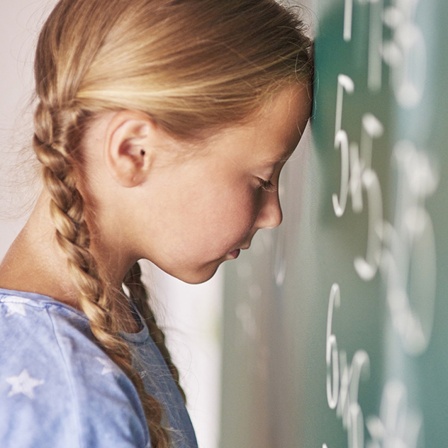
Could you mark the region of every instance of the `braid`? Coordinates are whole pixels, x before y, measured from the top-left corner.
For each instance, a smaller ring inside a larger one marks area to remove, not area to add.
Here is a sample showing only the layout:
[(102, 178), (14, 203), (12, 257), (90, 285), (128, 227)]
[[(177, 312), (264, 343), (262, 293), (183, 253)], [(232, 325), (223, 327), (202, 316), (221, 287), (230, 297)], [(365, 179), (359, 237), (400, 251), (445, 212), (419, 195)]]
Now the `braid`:
[[(168, 448), (169, 438), (167, 430), (162, 427), (162, 407), (156, 399), (145, 392), (142, 380), (137, 372), (132, 366), (130, 350), (126, 343), (119, 335), (119, 323), (116, 318), (116, 301), (110, 288), (100, 274), (97, 263), (90, 249), (90, 234), (85, 212), (83, 198), (76, 184), (75, 167), (69, 149), (75, 152), (79, 144), (74, 138), (70, 139), (82, 119), (81, 114), (73, 110), (57, 112), (58, 122), (55, 122), (56, 114), (52, 115), (50, 108), (41, 102), (37, 108), (35, 116), (35, 131), (33, 142), (35, 152), (42, 165), (44, 184), (51, 197), (51, 215), (55, 226), (57, 242), (66, 256), (71, 276), (78, 290), (79, 306), (89, 320), (91, 331), (98, 342), (108, 355), (124, 372), (134, 384), (141, 399), (151, 436), (152, 446), (159, 448)], [(54, 134), (54, 129), (58, 129), (58, 135)]]
[(130, 297), (147, 324), (150, 334), (165, 360), (181, 394), (186, 403), (186, 396), (184, 391), (180, 384), (179, 371), (173, 362), (169, 351), (165, 343), (166, 338), (164, 333), (157, 323), (154, 313), (149, 304), (149, 296), (146, 288), (141, 278), (142, 272), (138, 262), (134, 264), (125, 277), (124, 282), (125, 286), (129, 289)]

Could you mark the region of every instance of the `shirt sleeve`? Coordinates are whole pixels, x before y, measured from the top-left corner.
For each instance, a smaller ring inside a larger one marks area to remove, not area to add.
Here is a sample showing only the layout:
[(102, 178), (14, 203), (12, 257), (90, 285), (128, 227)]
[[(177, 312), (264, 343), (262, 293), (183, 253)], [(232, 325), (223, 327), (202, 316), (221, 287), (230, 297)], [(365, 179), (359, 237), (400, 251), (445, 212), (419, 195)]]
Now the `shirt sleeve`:
[(49, 448), (53, 447), (80, 448), (151, 448), (150, 437), (140, 399), (132, 383), (92, 340), (75, 325), (67, 325), (66, 321), (50, 314), (41, 315), (23, 306), (14, 313), (11, 306), (3, 312), (0, 329), (0, 446), (19, 448)]

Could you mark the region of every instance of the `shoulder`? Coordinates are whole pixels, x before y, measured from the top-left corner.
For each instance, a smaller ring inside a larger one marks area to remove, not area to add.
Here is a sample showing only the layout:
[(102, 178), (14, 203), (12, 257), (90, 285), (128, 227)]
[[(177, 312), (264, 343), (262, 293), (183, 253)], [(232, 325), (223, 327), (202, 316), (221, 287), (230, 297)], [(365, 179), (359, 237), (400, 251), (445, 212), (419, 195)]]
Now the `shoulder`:
[(95, 343), (90, 333), (87, 321), (82, 314), (49, 298), (14, 295), (4, 295), (0, 290), (0, 339), (2, 347), (0, 354), (0, 446), (34, 447), (55, 446), (93, 448), (108, 447), (150, 447), (149, 436), (141, 403), (132, 383)]

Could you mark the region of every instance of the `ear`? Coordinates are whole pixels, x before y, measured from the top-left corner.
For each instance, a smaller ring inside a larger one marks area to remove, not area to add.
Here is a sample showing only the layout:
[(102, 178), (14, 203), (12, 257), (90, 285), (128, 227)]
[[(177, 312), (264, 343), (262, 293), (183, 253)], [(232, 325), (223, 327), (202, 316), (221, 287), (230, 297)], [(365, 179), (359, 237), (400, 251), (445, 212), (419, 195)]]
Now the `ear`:
[(108, 125), (104, 145), (104, 149), (107, 167), (112, 176), (120, 185), (130, 188), (139, 185), (145, 181), (149, 173), (156, 151), (157, 141), (160, 137), (160, 130), (151, 118), (144, 114), (139, 112), (129, 111), (120, 111), (113, 115)]

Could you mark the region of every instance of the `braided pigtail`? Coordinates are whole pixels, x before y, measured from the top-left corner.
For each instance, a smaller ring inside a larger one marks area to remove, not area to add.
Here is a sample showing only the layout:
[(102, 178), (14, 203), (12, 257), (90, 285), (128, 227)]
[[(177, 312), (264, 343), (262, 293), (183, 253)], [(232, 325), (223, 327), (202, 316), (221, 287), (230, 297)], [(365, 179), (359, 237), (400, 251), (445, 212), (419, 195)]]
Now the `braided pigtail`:
[(149, 304), (149, 296), (141, 277), (142, 276), (141, 267), (137, 261), (128, 272), (124, 280), (124, 285), (128, 288), (130, 297), (147, 324), (150, 334), (166, 362), (168, 366), (172, 376), (175, 381), (180, 392), (185, 402), (186, 402), (186, 396), (184, 391), (180, 384), (179, 372), (172, 360), (171, 355), (166, 345), (166, 338), (164, 333), (158, 325), (154, 313)]
[[(69, 148), (76, 153), (78, 142), (74, 139), (71, 143), (68, 137), (76, 135), (74, 131), (80, 124), (81, 118), (80, 114), (73, 110), (63, 112), (57, 111), (58, 123), (54, 123), (56, 115), (51, 113), (50, 108), (41, 102), (38, 106), (35, 116), (35, 132), (33, 142), (35, 152), (42, 165), (44, 184), (51, 197), (51, 214), (56, 230), (56, 238), (59, 246), (66, 256), (72, 279), (78, 290), (77, 302), (89, 320), (92, 333), (108, 355), (124, 372), (134, 384), (141, 398), (152, 440), (152, 447), (165, 448), (169, 446), (168, 431), (161, 426), (162, 410), (159, 402), (146, 393), (140, 376), (132, 367), (130, 351), (128, 345), (119, 335), (120, 325), (116, 318), (117, 301), (114, 294), (100, 273), (99, 268), (90, 248), (90, 234), (84, 207), (84, 201), (76, 182), (75, 168)], [(59, 130), (56, 136), (55, 129)]]

